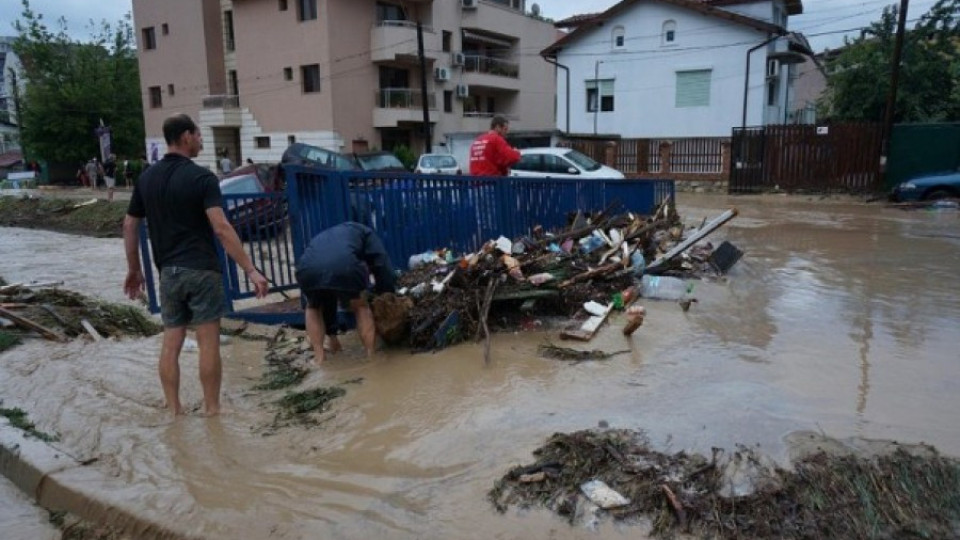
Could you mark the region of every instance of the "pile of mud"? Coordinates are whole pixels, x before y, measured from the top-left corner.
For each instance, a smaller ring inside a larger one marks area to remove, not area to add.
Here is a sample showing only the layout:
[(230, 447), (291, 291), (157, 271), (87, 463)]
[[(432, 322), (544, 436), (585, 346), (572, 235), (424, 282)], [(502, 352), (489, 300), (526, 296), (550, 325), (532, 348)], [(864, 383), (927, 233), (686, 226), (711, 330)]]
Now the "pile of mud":
[(0, 200), (0, 226), (31, 228), (99, 237), (122, 237), (122, 225), (128, 203), (124, 201), (110, 202), (98, 199), (82, 202), (72, 200), (48, 198), (2, 196)]
[(942, 457), (931, 447), (897, 447), (895, 451), (880, 456), (834, 455), (819, 451), (797, 460), (789, 471), (768, 463), (752, 449), (741, 448), (730, 454), (715, 448), (712, 457), (684, 453), (668, 454), (652, 451), (642, 433), (626, 430), (597, 430), (554, 435), (534, 453), (537, 462), (510, 470), (488, 494), (490, 500), (501, 513), (513, 506), (547, 508), (575, 523), (610, 518), (634, 523), (650, 523), (656, 536), (669, 537), (682, 533), (708, 538), (960, 538), (960, 462)]
[(81, 336), (89, 336), (95, 339), (134, 336), (144, 337), (158, 334), (162, 329), (161, 325), (149, 318), (143, 310), (135, 306), (114, 304), (63, 289), (16, 284), (0, 286), (0, 317), (3, 321), (3, 326), (0, 330), (0, 351), (15, 345), (25, 336), (39, 334), (46, 338), (60, 341)]

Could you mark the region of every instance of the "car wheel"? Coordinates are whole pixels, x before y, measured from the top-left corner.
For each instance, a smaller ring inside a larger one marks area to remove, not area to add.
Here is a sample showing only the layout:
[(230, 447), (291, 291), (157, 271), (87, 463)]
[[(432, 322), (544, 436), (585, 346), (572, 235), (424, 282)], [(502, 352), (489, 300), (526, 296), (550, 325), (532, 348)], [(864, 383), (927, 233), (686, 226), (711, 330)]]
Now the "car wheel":
[(924, 200), (938, 200), (957, 197), (954, 193), (948, 190), (944, 189), (936, 189), (924, 195)]

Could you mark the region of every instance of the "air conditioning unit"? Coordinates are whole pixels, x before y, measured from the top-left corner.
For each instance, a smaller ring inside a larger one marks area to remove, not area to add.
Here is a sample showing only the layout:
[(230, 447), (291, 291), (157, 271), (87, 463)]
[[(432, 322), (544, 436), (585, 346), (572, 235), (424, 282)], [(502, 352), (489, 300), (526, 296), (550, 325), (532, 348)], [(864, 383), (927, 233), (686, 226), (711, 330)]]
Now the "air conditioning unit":
[(450, 70), (445, 67), (435, 67), (435, 80), (442, 82), (450, 80)]
[(466, 58), (465, 54), (461, 52), (456, 52), (452, 54), (451, 61), (452, 65), (457, 67), (465, 65)]
[(461, 3), (462, 9), (476, 9), (477, 5), (477, 0), (461, 0)]
[(458, 84), (456, 88), (456, 96), (459, 98), (465, 98), (469, 97), (469, 86), (465, 84)]
[(767, 67), (766, 74), (768, 78), (774, 78), (778, 76), (780, 68), (780, 64), (779, 60), (775, 59), (767, 59)]

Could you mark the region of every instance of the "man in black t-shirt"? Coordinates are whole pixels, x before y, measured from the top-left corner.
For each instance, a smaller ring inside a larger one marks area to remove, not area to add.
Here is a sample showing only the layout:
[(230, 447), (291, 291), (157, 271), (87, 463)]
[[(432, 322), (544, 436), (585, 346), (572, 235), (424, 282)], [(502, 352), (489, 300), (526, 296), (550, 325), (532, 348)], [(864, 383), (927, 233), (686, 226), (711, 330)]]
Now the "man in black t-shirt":
[(225, 297), (215, 239), (219, 239), (225, 251), (245, 272), (258, 298), (265, 297), (268, 287), (265, 277), (255, 268), (223, 211), (218, 178), (192, 161), (202, 149), (202, 138), (199, 129), (189, 116), (181, 114), (166, 119), (162, 127), (169, 150), (165, 157), (145, 171), (135, 186), (124, 222), (124, 241), (128, 270), (123, 290), (132, 299), (140, 295), (144, 285), (138, 250), (140, 221), (147, 218), (151, 248), (160, 276), (161, 313), (164, 329), (159, 365), (160, 378), (167, 405), (175, 414), (184, 414), (179, 397), (179, 357), (188, 326), (194, 326), (199, 350), (200, 375), (206, 415), (217, 415), (220, 411), (221, 361), (219, 347), (220, 318), (224, 313)]

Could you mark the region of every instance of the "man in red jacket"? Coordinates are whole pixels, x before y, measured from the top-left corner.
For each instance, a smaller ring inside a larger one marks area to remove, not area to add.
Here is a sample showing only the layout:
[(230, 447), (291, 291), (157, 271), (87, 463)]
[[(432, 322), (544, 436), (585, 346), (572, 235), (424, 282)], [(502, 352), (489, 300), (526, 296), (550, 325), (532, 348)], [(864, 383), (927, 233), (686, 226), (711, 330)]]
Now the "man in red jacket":
[(504, 116), (495, 116), (491, 121), (491, 130), (477, 137), (472, 144), (470, 150), (470, 174), (476, 176), (505, 176), (509, 174), (510, 167), (519, 161), (521, 157), (520, 152), (508, 144), (504, 138), (509, 130), (509, 122)]

